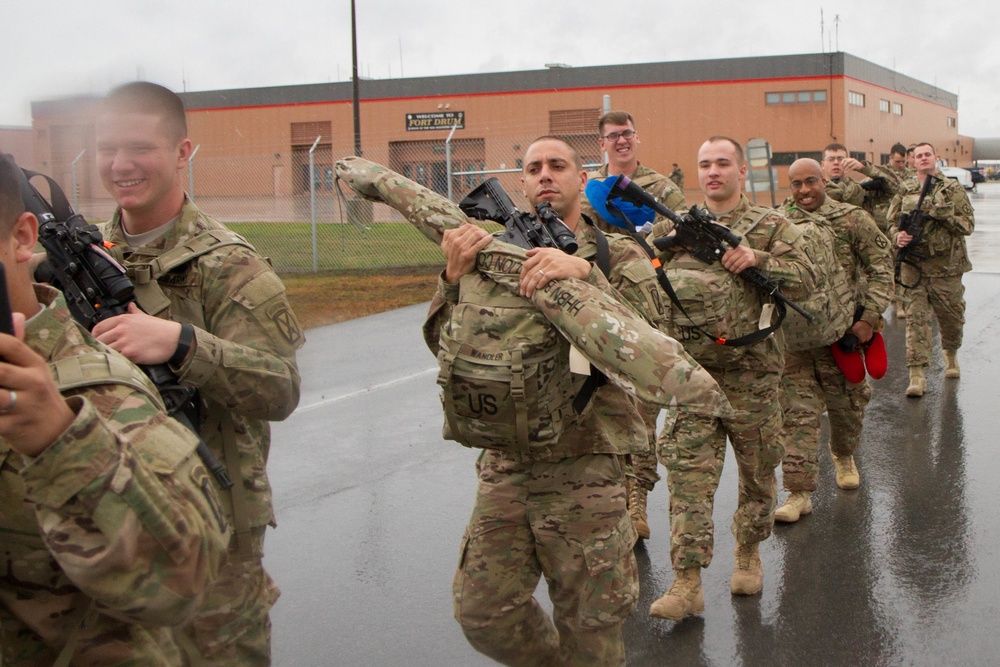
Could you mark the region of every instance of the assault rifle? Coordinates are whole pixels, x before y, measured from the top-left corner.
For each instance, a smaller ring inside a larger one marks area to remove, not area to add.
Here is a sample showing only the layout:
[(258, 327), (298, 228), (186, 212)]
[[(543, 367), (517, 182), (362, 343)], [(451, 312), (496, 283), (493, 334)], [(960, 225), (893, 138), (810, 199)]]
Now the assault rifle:
[[(620, 175), (612, 188), (608, 198), (619, 197), (634, 204), (647, 206), (674, 222), (675, 234), (654, 240), (654, 245), (660, 250), (679, 247), (685, 248), (698, 260), (709, 265), (720, 260), (725, 252), (740, 245), (742, 238), (723, 225), (719, 224), (709, 212), (694, 206), (683, 217), (671, 210), (625, 176)], [(793, 309), (809, 321), (813, 321), (814, 317), (782, 294), (777, 281), (769, 280), (757, 267), (748, 267), (737, 275), (775, 300), (778, 305), (779, 317), (784, 318), (784, 305)]]
[(503, 224), (506, 229), (500, 239), (525, 249), (538, 248), (557, 248), (571, 255), (577, 251), (578, 245), (574, 234), (559, 217), (550, 204), (543, 202), (535, 206), (537, 216), (518, 210), (495, 177), (491, 177), (467, 195), (459, 204), (459, 208), (467, 215), (478, 220), (487, 220)]
[[(938, 179), (934, 175), (928, 174), (923, 183), (916, 206), (912, 211), (900, 214), (899, 232), (905, 232), (912, 237), (911, 241), (905, 246), (897, 248), (897, 254), (894, 273), (896, 282), (905, 288), (912, 288), (918, 286), (922, 276), (922, 271), (917, 263), (911, 257), (917, 260), (924, 260), (927, 256), (916, 253), (916, 248), (922, 240), (929, 214), (922, 209), (924, 201)], [(904, 264), (912, 266), (917, 272), (917, 280), (911, 284), (906, 284), (901, 277), (901, 271)]]
[[(135, 302), (134, 287), (123, 268), (105, 249), (103, 238), (98, 228), (73, 211), (61, 189), (55, 181), (44, 174), (18, 169), (20, 190), (25, 208), (39, 219), (39, 240), (48, 257), (36, 270), (36, 276), (62, 291), (74, 319), (89, 331), (101, 320), (126, 313), (129, 303)], [(159, 391), (168, 413), (197, 435), (200, 418), (196, 388), (180, 385), (167, 364), (139, 366)], [(199, 435), (197, 454), (224, 490), (233, 487), (233, 481)], [(50, 184), (52, 205), (30, 184), (30, 178), (41, 175)]]

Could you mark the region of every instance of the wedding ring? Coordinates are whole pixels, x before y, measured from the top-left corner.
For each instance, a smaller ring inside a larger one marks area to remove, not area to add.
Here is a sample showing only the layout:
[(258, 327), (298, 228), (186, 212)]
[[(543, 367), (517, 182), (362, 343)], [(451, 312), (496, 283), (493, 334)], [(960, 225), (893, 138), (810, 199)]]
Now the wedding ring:
[(17, 401), (17, 393), (13, 390), (9, 390), (10, 398), (9, 404), (4, 408), (0, 409), (0, 414), (6, 414), (11, 412), (15, 409)]

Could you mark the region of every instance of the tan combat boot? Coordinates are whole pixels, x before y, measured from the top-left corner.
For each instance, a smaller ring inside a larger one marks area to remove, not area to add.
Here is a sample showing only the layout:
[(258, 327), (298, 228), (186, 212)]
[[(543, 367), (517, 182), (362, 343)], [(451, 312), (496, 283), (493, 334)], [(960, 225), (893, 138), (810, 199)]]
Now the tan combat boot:
[(759, 554), (759, 543), (744, 545), (737, 543), (735, 551), (735, 566), (731, 581), (731, 592), (735, 595), (755, 595), (761, 591), (763, 579), (762, 566)]
[(650, 539), (650, 529), (647, 518), (647, 490), (635, 480), (627, 478), (626, 483), (628, 491), (628, 509), (631, 520), (639, 539)]
[(944, 374), (945, 378), (960, 378), (960, 369), (957, 358), (957, 350), (944, 350), (945, 370)]
[(699, 567), (680, 570), (675, 570), (675, 579), (669, 591), (651, 605), (649, 612), (650, 616), (678, 621), (686, 617), (702, 613), (704, 609), (704, 598)]
[(805, 516), (812, 513), (812, 506), (810, 497), (811, 493), (807, 491), (797, 491), (790, 494), (783, 505), (775, 511), (775, 520), (778, 521), (788, 523), (796, 522), (801, 516)]
[(839, 456), (833, 455), (832, 457), (836, 472), (836, 483), (842, 489), (848, 490), (857, 489), (860, 484), (860, 476), (855, 463), (853, 456)]
[(926, 390), (926, 380), (923, 366), (911, 366), (909, 369), (910, 383), (906, 390), (906, 397), (919, 397), (923, 396)]

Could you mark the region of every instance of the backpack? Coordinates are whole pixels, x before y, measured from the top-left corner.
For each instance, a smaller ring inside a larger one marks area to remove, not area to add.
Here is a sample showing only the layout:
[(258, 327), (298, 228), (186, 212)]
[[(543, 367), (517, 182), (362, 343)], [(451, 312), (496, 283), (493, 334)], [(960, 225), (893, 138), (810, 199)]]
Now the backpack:
[[(526, 453), (540, 451), (558, 444), (563, 433), (589, 416), (590, 398), (603, 379), (592, 366), (590, 376), (573, 374), (570, 368), (571, 345), (530, 300), (513, 293), (477, 271), (461, 278), (458, 303), (440, 335), (438, 359), (440, 370), (437, 378), (445, 417), (443, 437), (469, 447)], [(595, 227), (598, 249), (597, 265), (608, 275), (607, 239)]]
[[(795, 209), (789, 211), (788, 219), (803, 233), (805, 252), (813, 263), (815, 276), (815, 287), (808, 297), (798, 302), (800, 306), (816, 318), (812, 323), (796, 312), (790, 311), (783, 325), (785, 350), (795, 352), (827, 346), (841, 338), (853, 324), (854, 306), (854, 296), (849, 287), (847, 277), (835, 251), (834, 236), (830, 222), (823, 218)], [(803, 217), (798, 217), (797, 211), (804, 213)]]

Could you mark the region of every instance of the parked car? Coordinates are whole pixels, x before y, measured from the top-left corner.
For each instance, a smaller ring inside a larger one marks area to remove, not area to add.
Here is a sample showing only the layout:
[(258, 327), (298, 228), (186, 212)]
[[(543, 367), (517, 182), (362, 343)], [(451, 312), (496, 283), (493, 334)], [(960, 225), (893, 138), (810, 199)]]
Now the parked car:
[(975, 184), (971, 173), (966, 169), (958, 167), (941, 167), (940, 170), (945, 176), (956, 180), (967, 190), (975, 190)]
[(983, 168), (979, 167), (971, 167), (966, 169), (971, 173), (973, 184), (981, 183), (986, 181), (986, 177)]

